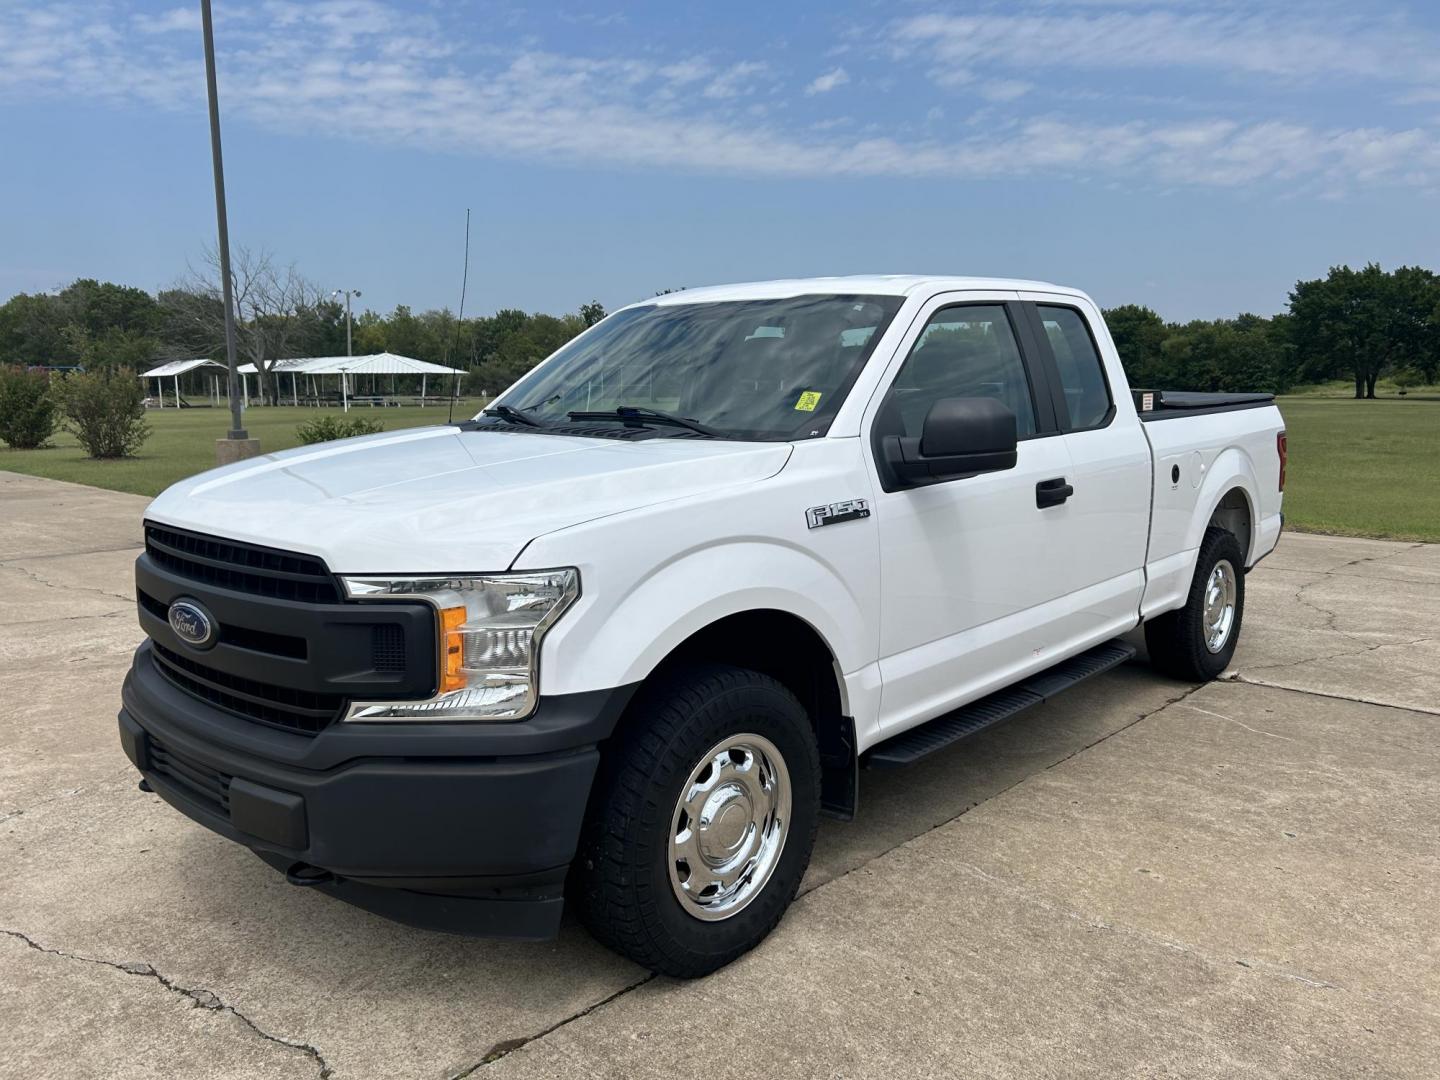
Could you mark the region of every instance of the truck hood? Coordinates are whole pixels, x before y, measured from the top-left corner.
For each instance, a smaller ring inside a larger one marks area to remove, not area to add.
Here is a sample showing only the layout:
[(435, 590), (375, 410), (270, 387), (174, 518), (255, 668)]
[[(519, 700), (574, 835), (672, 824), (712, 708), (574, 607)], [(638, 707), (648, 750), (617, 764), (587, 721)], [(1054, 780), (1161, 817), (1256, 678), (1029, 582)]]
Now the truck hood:
[(792, 449), (786, 444), (707, 441), (664, 437), (636, 442), (514, 432), (474, 431), (440, 426), (351, 439), (265, 455), (198, 475), (166, 489), (149, 507), (146, 518), (178, 527), (322, 557), (332, 571), (348, 573), (445, 573), (495, 571), (509, 567), (533, 538), (594, 519), (770, 477), (782, 469)]

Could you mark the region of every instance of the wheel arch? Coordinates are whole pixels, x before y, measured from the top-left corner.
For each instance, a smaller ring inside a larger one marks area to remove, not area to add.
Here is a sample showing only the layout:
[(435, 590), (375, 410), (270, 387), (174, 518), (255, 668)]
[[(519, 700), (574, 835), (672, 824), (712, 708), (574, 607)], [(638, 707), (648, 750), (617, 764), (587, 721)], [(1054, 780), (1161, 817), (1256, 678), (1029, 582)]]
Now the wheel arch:
[(1207, 471), (1196, 504), (1196, 512), (1192, 521), (1186, 547), (1197, 552), (1207, 528), (1216, 526), (1232, 533), (1239, 543), (1247, 568), (1253, 561), (1253, 548), (1257, 532), (1257, 482), (1252, 465), (1247, 456), (1234, 446), (1222, 451)]
[(667, 653), (642, 679), (642, 685), (689, 665), (715, 662), (760, 672), (780, 682), (798, 699), (809, 715), (819, 750), (822, 769), (822, 806), (828, 815), (848, 820), (855, 812), (858, 765), (854, 719), (848, 714), (845, 681), (833, 649), (816, 627), (794, 612), (776, 608), (753, 608), (721, 616), (690, 634)]
[(1220, 497), (1209, 517), (1205, 527), (1218, 527), (1232, 534), (1236, 539), (1248, 565), (1250, 561), (1255, 531), (1253, 501), (1244, 487), (1238, 485), (1230, 488)]

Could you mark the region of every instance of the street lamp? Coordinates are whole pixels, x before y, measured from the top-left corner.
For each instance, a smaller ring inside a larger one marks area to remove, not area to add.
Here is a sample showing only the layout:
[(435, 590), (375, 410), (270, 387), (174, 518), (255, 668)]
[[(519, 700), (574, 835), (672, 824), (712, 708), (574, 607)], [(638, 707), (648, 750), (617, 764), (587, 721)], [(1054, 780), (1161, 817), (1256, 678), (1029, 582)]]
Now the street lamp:
[(332, 298), (336, 298), (343, 294), (346, 302), (347, 357), (353, 355), (352, 338), (351, 297), (361, 297), (361, 291), (357, 289), (349, 290), (336, 289), (331, 293)]

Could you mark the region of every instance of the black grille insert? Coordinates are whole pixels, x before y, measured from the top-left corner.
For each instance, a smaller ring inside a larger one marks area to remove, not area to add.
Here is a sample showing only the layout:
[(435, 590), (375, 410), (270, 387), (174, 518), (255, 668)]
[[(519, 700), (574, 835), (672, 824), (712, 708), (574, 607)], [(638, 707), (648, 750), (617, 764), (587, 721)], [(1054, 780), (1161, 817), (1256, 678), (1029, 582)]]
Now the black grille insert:
[(151, 736), (148, 743), (148, 753), (152, 771), (166, 778), (182, 790), (191, 800), (224, 817), (229, 818), (230, 785), (232, 777), (204, 765), (185, 755), (178, 753)]
[(185, 692), (244, 718), (298, 733), (313, 735), (338, 718), (344, 700), (339, 696), (279, 687), (219, 671), (180, 655), (152, 640), (151, 645), (157, 668), (166, 679)]
[(394, 623), (383, 623), (372, 626), (372, 638), (371, 661), (373, 669), (378, 672), (403, 672), (406, 668), (406, 653), (404, 629), (401, 625)]
[(155, 564), (179, 576), (219, 588), (273, 598), (312, 603), (338, 603), (341, 599), (339, 588), (322, 561), (315, 557), (217, 538), (148, 523), (145, 527), (146, 551)]
[[(218, 640), (226, 644), (258, 652), (299, 660), (307, 659), (308, 642), (303, 638), (227, 624), (221, 627)], [(162, 621), (168, 619), (168, 605), (137, 587), (137, 599), (139, 606)]]

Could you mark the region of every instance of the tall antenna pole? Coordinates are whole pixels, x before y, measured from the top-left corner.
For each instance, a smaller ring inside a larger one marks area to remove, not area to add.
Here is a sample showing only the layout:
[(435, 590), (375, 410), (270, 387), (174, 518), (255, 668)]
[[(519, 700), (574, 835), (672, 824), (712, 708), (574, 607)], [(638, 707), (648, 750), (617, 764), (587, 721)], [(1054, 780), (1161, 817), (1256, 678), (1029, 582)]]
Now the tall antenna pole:
[(236, 350), (234, 308), (223, 169), (211, 6), (210, 0), (200, 0), (203, 33), (218, 235), (218, 249), (224, 309), (224, 324), (231, 426), (227, 437), (231, 440), (248, 440), (248, 434), (244, 427)]
[[(456, 329), (451, 357), (453, 360), (458, 351), (463, 318), (464, 306), (468, 284), (468, 262), (470, 238), (470, 222), (471, 210), (467, 207), (466, 216), (464, 254), (464, 267), (462, 275), (462, 288), (456, 324)], [(453, 379), (447, 423), (453, 422), (453, 413), (456, 397), (458, 393), (459, 376), (457, 374)]]

